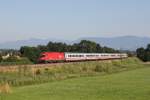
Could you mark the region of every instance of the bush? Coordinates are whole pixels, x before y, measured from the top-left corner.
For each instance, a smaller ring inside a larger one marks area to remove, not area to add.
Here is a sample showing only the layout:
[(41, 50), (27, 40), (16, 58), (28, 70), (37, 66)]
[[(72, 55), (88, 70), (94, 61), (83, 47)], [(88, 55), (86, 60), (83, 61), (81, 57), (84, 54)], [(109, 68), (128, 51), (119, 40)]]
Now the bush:
[(36, 70), (35, 74), (38, 75), (42, 74), (41, 73), (41, 70), (39, 69), (37, 70)]
[(34, 64), (27, 58), (22, 58), (18, 59), (18, 58), (11, 56), (13, 57), (10, 57), (7, 59), (1, 61), (0, 64), (1, 65), (21, 65), (30, 64)]
[(0, 93), (2, 93), (7, 94), (12, 92), (8, 83), (4, 83), (0, 85)]
[(1, 55), (0, 56), (0, 61), (1, 63), (3, 59)]

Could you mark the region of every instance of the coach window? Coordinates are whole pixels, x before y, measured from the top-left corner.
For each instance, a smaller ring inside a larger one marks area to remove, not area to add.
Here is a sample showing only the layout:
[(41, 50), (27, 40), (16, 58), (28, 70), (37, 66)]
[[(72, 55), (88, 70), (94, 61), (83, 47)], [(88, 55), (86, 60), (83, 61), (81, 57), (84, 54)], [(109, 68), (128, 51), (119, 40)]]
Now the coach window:
[(88, 57), (90, 57), (90, 55), (85, 55)]
[(69, 55), (69, 57), (73, 57), (73, 55)]
[(81, 57), (84, 57), (84, 55), (81, 55)]

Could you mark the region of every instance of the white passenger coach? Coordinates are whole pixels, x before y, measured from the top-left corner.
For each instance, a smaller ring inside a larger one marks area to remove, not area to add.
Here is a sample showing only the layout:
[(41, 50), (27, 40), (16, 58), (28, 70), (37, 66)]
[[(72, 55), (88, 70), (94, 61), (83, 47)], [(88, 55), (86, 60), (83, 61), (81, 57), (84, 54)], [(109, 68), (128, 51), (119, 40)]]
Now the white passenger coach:
[(86, 60), (100, 60), (113, 59), (117, 59), (126, 58), (129, 56), (125, 53), (73, 53), (65, 52), (65, 60), (67, 61), (71, 61)]

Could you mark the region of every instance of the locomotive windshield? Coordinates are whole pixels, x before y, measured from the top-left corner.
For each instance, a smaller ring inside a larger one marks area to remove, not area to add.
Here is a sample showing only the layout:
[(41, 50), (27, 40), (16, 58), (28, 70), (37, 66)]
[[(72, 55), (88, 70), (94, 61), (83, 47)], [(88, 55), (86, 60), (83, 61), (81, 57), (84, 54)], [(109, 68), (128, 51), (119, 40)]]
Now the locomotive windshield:
[(45, 55), (40, 55), (40, 58), (45, 57)]

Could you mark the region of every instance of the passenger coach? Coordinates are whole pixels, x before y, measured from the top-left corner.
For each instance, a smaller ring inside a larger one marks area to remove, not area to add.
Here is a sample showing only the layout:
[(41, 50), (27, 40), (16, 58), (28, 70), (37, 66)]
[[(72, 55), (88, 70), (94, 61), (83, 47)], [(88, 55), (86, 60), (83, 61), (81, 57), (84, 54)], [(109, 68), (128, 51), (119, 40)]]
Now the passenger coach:
[(126, 58), (127, 56), (127, 54), (113, 53), (65, 53), (65, 60), (68, 61), (74, 61), (78, 60), (76, 61), (81, 60), (98, 60), (113, 59)]

